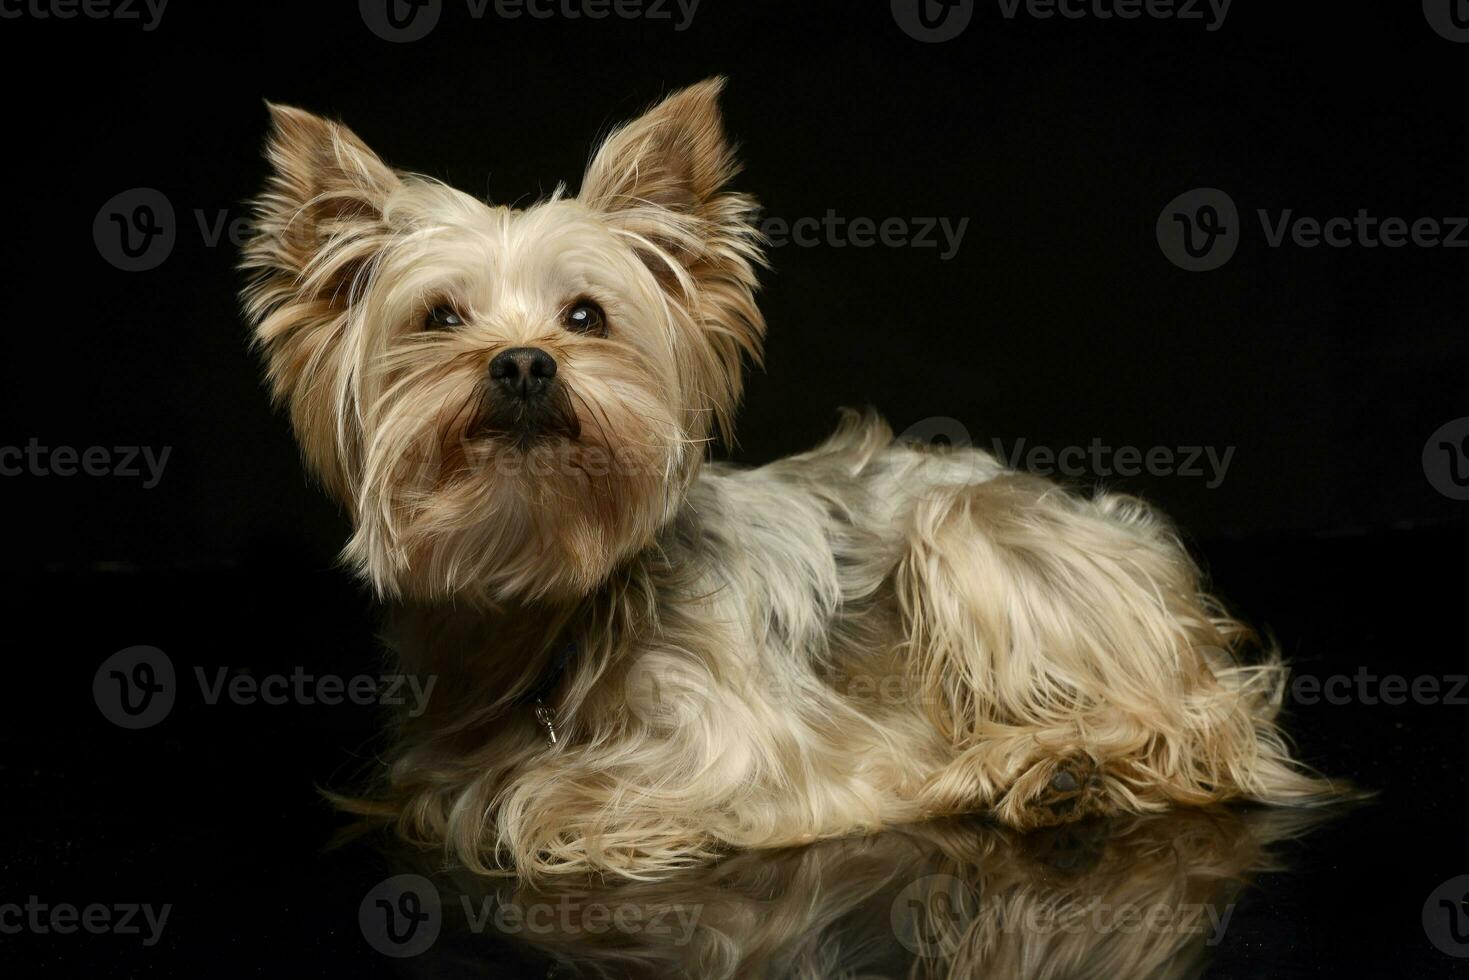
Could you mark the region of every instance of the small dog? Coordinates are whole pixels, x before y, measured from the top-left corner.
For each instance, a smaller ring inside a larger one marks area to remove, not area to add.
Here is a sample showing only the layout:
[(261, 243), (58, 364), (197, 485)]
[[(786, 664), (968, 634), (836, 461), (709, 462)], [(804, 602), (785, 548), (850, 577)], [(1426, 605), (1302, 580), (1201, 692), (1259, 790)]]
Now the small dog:
[(753, 297), (762, 256), (753, 199), (728, 188), (738, 168), (718, 111), (720, 78), (679, 91), (602, 142), (574, 199), (560, 189), (531, 208), (489, 205), (428, 178), (393, 171), (345, 126), (274, 105), (268, 156), (274, 168), (245, 251), (246, 305), (276, 399), (286, 406), (309, 467), (348, 509), (354, 529), (344, 555), (391, 608), (388, 640), (406, 669), (442, 678), (428, 711), (400, 719), (379, 789), (350, 807), (390, 820), (406, 838), (443, 845), (471, 870), (528, 874), (593, 870), (644, 878), (732, 849), (792, 845), (945, 815), (984, 811), (1020, 830), (1096, 815), (1243, 800), (1295, 805), (1325, 802), (1336, 790), (1294, 762), (1276, 725), (1287, 673), (1273, 651), (1246, 665), (1251, 633), (1201, 590), (1199, 572), (1165, 520), (1129, 496), (1079, 496), (971, 449), (930, 450), (899, 443), (877, 417), (849, 415), (825, 445), (753, 471), (705, 461), (707, 443), (729, 433), (746, 359), (759, 363), (765, 323)]

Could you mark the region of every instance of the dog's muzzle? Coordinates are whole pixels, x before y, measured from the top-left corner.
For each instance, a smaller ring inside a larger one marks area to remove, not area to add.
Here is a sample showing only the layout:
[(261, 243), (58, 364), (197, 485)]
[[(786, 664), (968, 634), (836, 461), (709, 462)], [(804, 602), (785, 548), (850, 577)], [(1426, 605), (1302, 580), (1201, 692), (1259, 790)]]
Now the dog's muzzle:
[(580, 435), (580, 425), (566, 384), (557, 377), (557, 363), (549, 353), (539, 348), (520, 347), (504, 350), (491, 359), (488, 370), (488, 407), (481, 429), (487, 433), (507, 437), (522, 450), (528, 449), (538, 442), (559, 436), (574, 440)]

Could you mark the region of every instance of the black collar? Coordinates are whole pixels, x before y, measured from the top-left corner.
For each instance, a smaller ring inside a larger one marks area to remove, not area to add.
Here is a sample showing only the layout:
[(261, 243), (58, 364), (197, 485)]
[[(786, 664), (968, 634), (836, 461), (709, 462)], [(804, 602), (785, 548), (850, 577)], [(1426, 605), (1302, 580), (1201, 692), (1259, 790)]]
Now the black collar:
[(567, 668), (577, 651), (577, 645), (574, 640), (566, 644), (548, 665), (534, 685), (520, 700), (520, 704), (529, 705), (542, 703), (559, 685), (565, 674)]

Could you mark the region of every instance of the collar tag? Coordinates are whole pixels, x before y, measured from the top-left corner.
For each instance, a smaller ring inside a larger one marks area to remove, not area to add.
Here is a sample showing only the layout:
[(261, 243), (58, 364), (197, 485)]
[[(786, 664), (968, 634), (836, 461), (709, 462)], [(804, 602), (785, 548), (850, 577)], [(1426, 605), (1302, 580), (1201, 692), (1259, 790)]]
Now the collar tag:
[(535, 702), (534, 713), (537, 719), (545, 730), (549, 746), (554, 746), (558, 743), (557, 734), (554, 726), (555, 718), (554, 709), (544, 703), (541, 699), (537, 698)]

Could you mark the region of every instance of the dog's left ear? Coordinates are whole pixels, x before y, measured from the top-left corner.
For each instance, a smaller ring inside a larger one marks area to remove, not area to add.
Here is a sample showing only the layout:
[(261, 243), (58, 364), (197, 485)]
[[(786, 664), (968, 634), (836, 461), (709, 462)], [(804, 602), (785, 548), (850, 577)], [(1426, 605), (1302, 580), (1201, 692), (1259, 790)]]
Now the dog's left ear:
[(581, 195), (583, 202), (610, 211), (653, 205), (684, 214), (696, 214), (705, 209), (740, 169), (725, 135), (718, 100), (726, 81), (720, 76), (676, 92), (638, 118), (614, 131), (598, 149), (585, 175)]
[(754, 198), (728, 190), (728, 183), (740, 171), (733, 148), (726, 139), (718, 99), (726, 80), (717, 76), (674, 93), (640, 117), (614, 131), (595, 153), (583, 180), (579, 200), (605, 217), (611, 227), (628, 241), (672, 296), (686, 309), (707, 340), (712, 358), (703, 387), (714, 396), (714, 411), (725, 434), (741, 388), (741, 355), (760, 360), (765, 325), (752, 295), (757, 283), (754, 267), (763, 264)]

